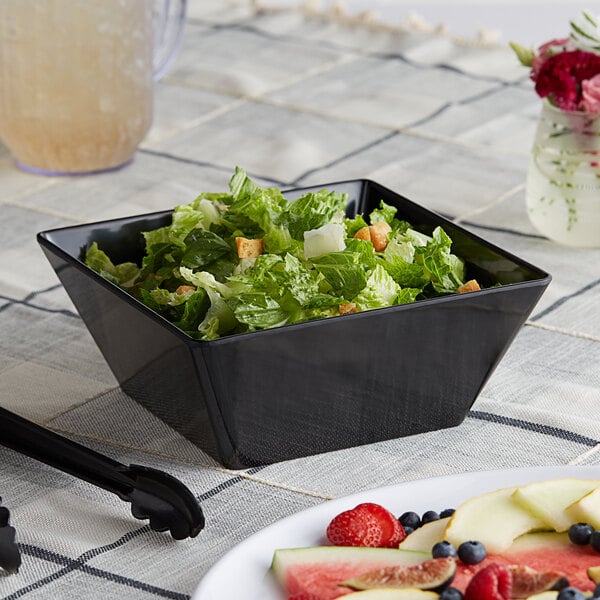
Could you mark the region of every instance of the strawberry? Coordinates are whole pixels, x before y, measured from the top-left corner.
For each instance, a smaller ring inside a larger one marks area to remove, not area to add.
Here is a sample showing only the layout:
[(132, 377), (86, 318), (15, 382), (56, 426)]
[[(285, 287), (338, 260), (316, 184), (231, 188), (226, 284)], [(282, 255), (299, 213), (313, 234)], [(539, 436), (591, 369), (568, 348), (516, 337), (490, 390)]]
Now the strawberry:
[(333, 545), (348, 546), (385, 547), (389, 548), (396, 547), (406, 536), (402, 526), (396, 517), (381, 505), (372, 503), (363, 503), (350, 510), (345, 511), (339, 514), (332, 520), (327, 529), (327, 538)]
[(512, 574), (508, 567), (493, 563), (474, 574), (465, 591), (464, 600), (507, 600), (511, 597), (512, 583)]

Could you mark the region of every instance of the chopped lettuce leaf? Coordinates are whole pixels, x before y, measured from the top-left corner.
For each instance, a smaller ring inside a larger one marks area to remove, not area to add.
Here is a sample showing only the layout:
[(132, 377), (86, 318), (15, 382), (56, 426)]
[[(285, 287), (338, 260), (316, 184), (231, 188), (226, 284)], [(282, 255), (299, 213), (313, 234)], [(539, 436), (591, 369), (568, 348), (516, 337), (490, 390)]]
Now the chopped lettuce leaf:
[(366, 272), (361, 262), (361, 255), (357, 252), (343, 251), (345, 252), (336, 252), (322, 255), (315, 259), (313, 263), (318, 272), (323, 275), (330, 286), (332, 291), (336, 296), (340, 296), (349, 301), (355, 297), (365, 286), (367, 282)]
[(379, 208), (374, 210), (370, 213), (369, 220), (371, 224), (383, 221), (391, 225), (397, 212), (397, 208), (387, 204), (381, 199)]
[(287, 222), (291, 237), (302, 242), (305, 232), (319, 228), (331, 222), (342, 222), (347, 202), (347, 195), (325, 190), (310, 192), (289, 203), (286, 214)]
[(280, 326), (286, 324), (289, 320), (289, 315), (282, 309), (277, 301), (269, 296), (265, 293), (257, 292), (245, 292), (235, 297), (231, 302), (235, 316), (240, 322), (248, 326), (250, 330), (270, 328)]
[(397, 296), (400, 291), (400, 287), (388, 273), (382, 265), (377, 265), (368, 278), (365, 287), (353, 300), (361, 310), (365, 310), (385, 307), (390, 306), (396, 303)]
[(353, 219), (347, 218), (344, 221), (346, 229), (346, 236), (349, 238), (353, 238), (356, 233), (361, 229), (369, 225), (365, 220), (362, 214), (357, 214)]
[(450, 252), (451, 244), (451, 240), (441, 227), (437, 227), (434, 231), (431, 239), (426, 246), (419, 246), (415, 255), (415, 262), (422, 265), (430, 276), (433, 287), (437, 293), (453, 293), (464, 281), (465, 273), (464, 262)]
[(231, 246), (219, 236), (213, 232), (202, 229), (193, 229), (184, 239), (186, 249), (181, 259), (181, 264), (186, 267), (194, 269), (201, 269), (224, 255), (232, 252)]
[(99, 249), (97, 243), (93, 242), (86, 252), (86, 264), (101, 275), (106, 279), (114, 283), (123, 287), (128, 288), (132, 286), (139, 274), (140, 269), (135, 263), (129, 262), (122, 263), (118, 265), (114, 265), (108, 256), (103, 251)]

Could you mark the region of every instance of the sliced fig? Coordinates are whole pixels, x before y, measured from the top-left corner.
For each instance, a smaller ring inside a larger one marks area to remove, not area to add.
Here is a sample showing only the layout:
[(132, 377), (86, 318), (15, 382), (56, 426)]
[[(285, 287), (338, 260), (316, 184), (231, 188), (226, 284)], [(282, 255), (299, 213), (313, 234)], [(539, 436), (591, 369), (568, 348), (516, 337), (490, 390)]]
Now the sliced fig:
[(541, 572), (524, 565), (510, 565), (508, 568), (512, 575), (512, 581), (511, 598), (518, 599), (524, 598), (550, 590), (559, 590), (570, 585), (564, 573), (556, 571), (547, 571)]
[(357, 590), (364, 590), (376, 588), (416, 588), (426, 590), (437, 590), (442, 589), (451, 583), (456, 572), (456, 559), (450, 557), (430, 559), (415, 565), (404, 565), (384, 567), (370, 571), (351, 579), (345, 581), (339, 584)]

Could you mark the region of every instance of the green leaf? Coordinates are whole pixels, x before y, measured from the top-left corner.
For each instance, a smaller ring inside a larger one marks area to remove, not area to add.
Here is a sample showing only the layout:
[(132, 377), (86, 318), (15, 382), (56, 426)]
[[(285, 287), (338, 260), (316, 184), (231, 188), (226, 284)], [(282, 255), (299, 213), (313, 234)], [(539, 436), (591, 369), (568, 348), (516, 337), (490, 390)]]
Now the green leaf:
[(232, 252), (231, 246), (219, 236), (209, 231), (202, 229), (194, 229), (188, 234), (184, 240), (186, 249), (181, 259), (181, 264), (186, 267), (193, 269), (201, 269), (224, 255)]
[(316, 229), (335, 220), (339, 216), (338, 222), (342, 222), (348, 198), (347, 194), (321, 190), (308, 193), (289, 203), (286, 216), (288, 228), (292, 237), (297, 240), (302, 241), (304, 232)]
[(236, 165), (234, 173), (229, 182), (229, 188), (234, 199), (235, 200), (245, 197), (252, 196), (259, 188), (247, 175), (244, 169), (237, 166)]
[(140, 269), (135, 263), (129, 262), (122, 263), (118, 265), (114, 265), (106, 253), (100, 250), (96, 242), (93, 242), (86, 252), (85, 261), (88, 266), (108, 280), (118, 285), (125, 287), (132, 287), (140, 273)]
[(365, 288), (352, 300), (356, 303), (360, 310), (364, 310), (385, 307), (395, 304), (400, 288), (400, 287), (387, 272), (382, 265), (377, 265), (368, 277)]
[(353, 238), (356, 233), (361, 229), (369, 225), (365, 220), (361, 213), (352, 218), (353, 219), (347, 218), (344, 221), (346, 229), (346, 236), (349, 238)]
[(381, 199), (379, 208), (374, 210), (370, 214), (369, 219), (371, 224), (379, 222), (385, 222), (391, 225), (397, 212), (397, 208), (387, 204)]
[(424, 247), (420, 247), (416, 249), (415, 262), (422, 265), (428, 273), (434, 288), (438, 293), (450, 293), (455, 291), (464, 281), (464, 262), (450, 252), (451, 244), (451, 240), (441, 227), (438, 227), (434, 230), (432, 240)]
[(398, 304), (406, 304), (415, 302), (416, 298), (421, 293), (421, 289), (417, 288), (410, 288), (402, 288), (398, 294), (396, 302)]
[(330, 285), (333, 292), (336, 296), (340, 296), (347, 300), (351, 300), (365, 287), (367, 279), (364, 266), (361, 263), (361, 255), (356, 252), (351, 252), (345, 251), (326, 254), (313, 259), (313, 263), (318, 272), (325, 278)]
[(286, 324), (289, 319), (289, 315), (282, 309), (277, 301), (264, 293), (256, 292), (245, 292), (230, 300), (230, 304), (237, 320), (246, 325), (251, 329), (263, 329), (275, 327)]
[(430, 277), (423, 266), (415, 263), (408, 263), (400, 258), (392, 256), (389, 260), (384, 260), (381, 264), (392, 278), (402, 287), (417, 288), (421, 289), (430, 282)]
[(592, 35), (584, 30), (575, 23), (576, 22), (571, 21), (570, 24), (571, 28), (574, 32), (580, 36), (590, 40), (594, 42), (596, 42), (600, 41), (598, 38)]
[(184, 311), (182, 317), (174, 324), (185, 332), (197, 331), (201, 323), (204, 319), (207, 311), (210, 306), (210, 300), (208, 294), (204, 289), (200, 288), (191, 294), (184, 304)]
[(527, 67), (531, 67), (535, 56), (535, 52), (531, 49), (523, 46), (515, 42), (509, 42), (510, 47), (512, 48), (522, 65)]

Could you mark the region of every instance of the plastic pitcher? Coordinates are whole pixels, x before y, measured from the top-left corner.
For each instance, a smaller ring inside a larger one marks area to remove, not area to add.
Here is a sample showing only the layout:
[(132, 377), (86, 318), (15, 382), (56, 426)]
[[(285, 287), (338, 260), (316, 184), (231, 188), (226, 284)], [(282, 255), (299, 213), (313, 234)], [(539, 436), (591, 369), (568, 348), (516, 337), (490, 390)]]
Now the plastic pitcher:
[(22, 169), (48, 175), (89, 173), (117, 168), (129, 162), (152, 124), (153, 112), (153, 82), (161, 76), (174, 58), (180, 45), (185, 20), (186, 0), (0, 0), (0, 138)]

